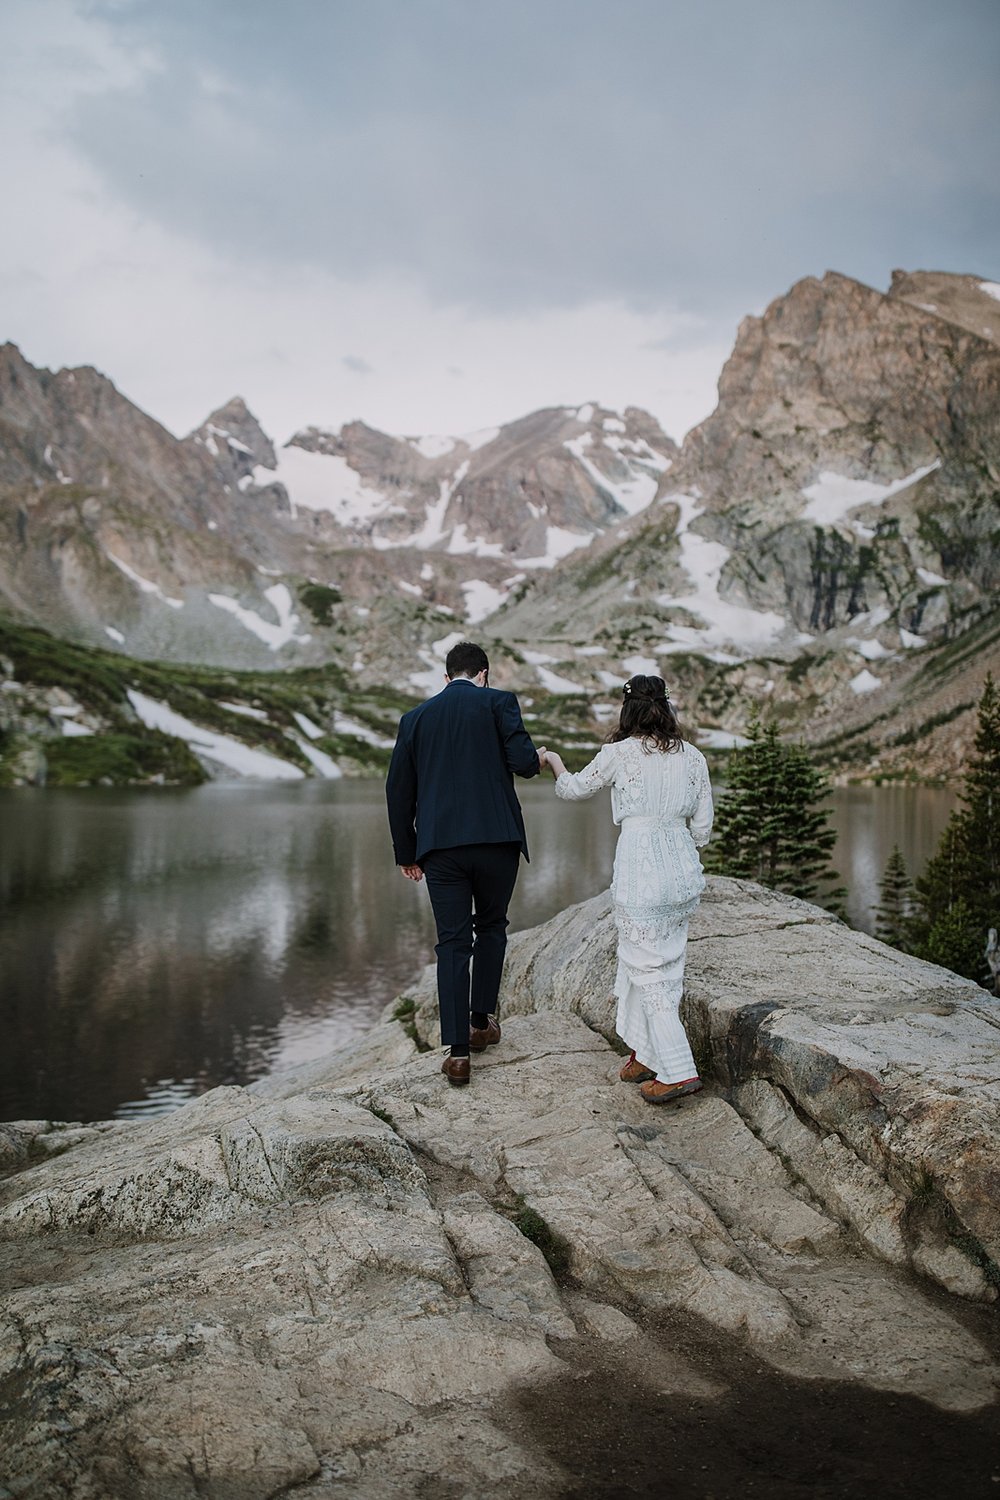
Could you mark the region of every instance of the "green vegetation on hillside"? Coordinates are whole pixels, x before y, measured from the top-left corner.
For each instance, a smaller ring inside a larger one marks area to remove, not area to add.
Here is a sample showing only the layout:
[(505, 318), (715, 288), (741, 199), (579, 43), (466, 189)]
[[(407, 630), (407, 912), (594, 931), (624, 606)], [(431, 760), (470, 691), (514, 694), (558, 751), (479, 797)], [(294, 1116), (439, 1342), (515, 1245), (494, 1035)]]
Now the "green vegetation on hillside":
[(311, 583), (301, 587), (298, 592), (300, 601), (309, 612), (317, 625), (327, 627), (333, 624), (333, 607), (342, 602), (342, 595), (338, 589), (324, 585)]
[(203, 767), (183, 741), (154, 730), (145, 730), (140, 734), (106, 734), (53, 740), (46, 743), (47, 785), (58, 786), (161, 784), (168, 785), (198, 785), (208, 779)]
[[(360, 692), (335, 664), (273, 672), (245, 671), (133, 659), (113, 651), (63, 640), (42, 629), (0, 617), (0, 657), (9, 662), (14, 683), (28, 689), (63, 689), (104, 727), (98, 734), (62, 739), (53, 721), (51, 734), (12, 732), (0, 735), (0, 785), (9, 784), (27, 747), (33, 745), (45, 755), (45, 780), (54, 785), (165, 783), (187, 785), (206, 779), (203, 767), (181, 739), (144, 727), (135, 714), (127, 697), (129, 688), (161, 702), (198, 725), (212, 729), (312, 772), (311, 764), (300, 746), (304, 735), (293, 714), (305, 714), (322, 728), (339, 710), (364, 728), (391, 741), (399, 716), (416, 701), (392, 688), (366, 685)], [(390, 751), (349, 732), (330, 731), (315, 743), (352, 774), (384, 774)], [(229, 702), (257, 712), (262, 718), (224, 706)]]

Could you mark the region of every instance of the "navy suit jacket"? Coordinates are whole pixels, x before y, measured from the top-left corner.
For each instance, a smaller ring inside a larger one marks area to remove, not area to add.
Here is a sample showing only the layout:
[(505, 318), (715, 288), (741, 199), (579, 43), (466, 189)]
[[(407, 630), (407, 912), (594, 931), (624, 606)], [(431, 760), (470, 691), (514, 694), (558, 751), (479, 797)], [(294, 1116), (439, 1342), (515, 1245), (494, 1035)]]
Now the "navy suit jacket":
[(396, 864), (416, 865), (429, 850), (481, 843), (517, 842), (528, 858), (523, 818), (513, 783), (513, 774), (528, 778), (539, 773), (538, 754), (524, 726), (515, 694), (475, 685), (470, 679), (456, 678), (437, 695), (402, 716), (385, 787)]

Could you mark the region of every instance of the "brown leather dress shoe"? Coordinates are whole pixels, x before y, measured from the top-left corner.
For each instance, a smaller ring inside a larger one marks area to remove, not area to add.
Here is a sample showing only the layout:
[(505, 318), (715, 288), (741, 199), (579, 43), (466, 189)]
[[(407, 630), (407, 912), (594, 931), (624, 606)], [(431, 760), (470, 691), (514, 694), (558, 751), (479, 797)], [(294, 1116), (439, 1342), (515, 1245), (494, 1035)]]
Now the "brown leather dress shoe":
[(443, 1061), (441, 1070), (445, 1075), (452, 1086), (461, 1086), (469, 1083), (471, 1074), (470, 1058), (465, 1058), (448, 1056)]
[(635, 1052), (632, 1051), (629, 1060), (620, 1070), (619, 1077), (621, 1081), (632, 1083), (641, 1083), (645, 1081), (655, 1079), (655, 1070), (649, 1068), (637, 1060)]
[(665, 1103), (702, 1090), (703, 1085), (699, 1077), (694, 1078), (671, 1084), (665, 1084), (655, 1081), (643, 1083), (640, 1088), (641, 1095), (648, 1102), (655, 1104)]
[(483, 1051), (488, 1045), (494, 1045), (501, 1040), (501, 1028), (495, 1017), (491, 1015), (485, 1028), (470, 1028), (469, 1043), (470, 1049), (479, 1052)]

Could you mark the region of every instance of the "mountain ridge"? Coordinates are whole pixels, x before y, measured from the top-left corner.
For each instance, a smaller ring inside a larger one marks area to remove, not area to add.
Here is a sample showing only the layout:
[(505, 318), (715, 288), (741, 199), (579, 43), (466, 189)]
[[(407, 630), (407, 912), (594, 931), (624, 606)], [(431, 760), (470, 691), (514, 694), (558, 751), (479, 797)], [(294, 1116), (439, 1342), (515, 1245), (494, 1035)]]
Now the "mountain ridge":
[[(717, 409), (678, 446), (640, 408), (554, 407), (466, 436), (391, 436), (357, 419), (337, 429), (305, 427), (277, 448), (241, 396), (232, 397), (180, 440), (133, 405), (97, 370), (35, 371), (12, 345), (0, 347), (0, 604), (13, 618), (137, 657), (251, 670), (333, 663), (348, 679), (393, 682), (410, 694), (436, 688), (449, 642), (471, 632), (488, 639), (496, 675), (545, 713), (597, 734), (605, 711), (598, 702), (632, 670), (660, 670), (720, 746), (738, 739), (754, 707), (817, 744), (845, 774), (916, 774), (918, 761), (890, 743), (895, 732), (919, 734), (907, 698), (927, 662), (981, 626), (983, 670), (995, 660), (989, 625), (1000, 578), (1000, 285), (941, 272), (895, 272), (887, 293), (834, 272), (802, 280), (741, 327), (720, 379)], [(957, 700), (938, 682), (925, 718), (952, 714)], [(967, 739), (968, 706), (944, 719), (960, 752)], [(955, 755), (934, 752), (928, 773), (955, 772)]]

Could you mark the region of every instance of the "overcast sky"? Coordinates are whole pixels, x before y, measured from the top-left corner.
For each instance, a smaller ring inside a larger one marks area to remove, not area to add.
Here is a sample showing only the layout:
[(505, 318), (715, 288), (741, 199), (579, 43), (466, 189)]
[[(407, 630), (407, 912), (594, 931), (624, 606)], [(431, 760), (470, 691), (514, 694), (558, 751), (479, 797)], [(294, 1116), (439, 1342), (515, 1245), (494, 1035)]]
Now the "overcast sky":
[(307, 422), (336, 426), (355, 416), (397, 433), (458, 432), (495, 424), (543, 405), (585, 401), (646, 406), (676, 438), (713, 408), (717, 375), (744, 313), (758, 312), (799, 278), (834, 268), (884, 289), (894, 266), (1000, 274), (1000, 2), (990, 0), (464, 0), (1, 0), (0, 87), (5, 225), (0, 241), (0, 331), (38, 365), (94, 364), (174, 432), (185, 432), (237, 392), (280, 440)]

